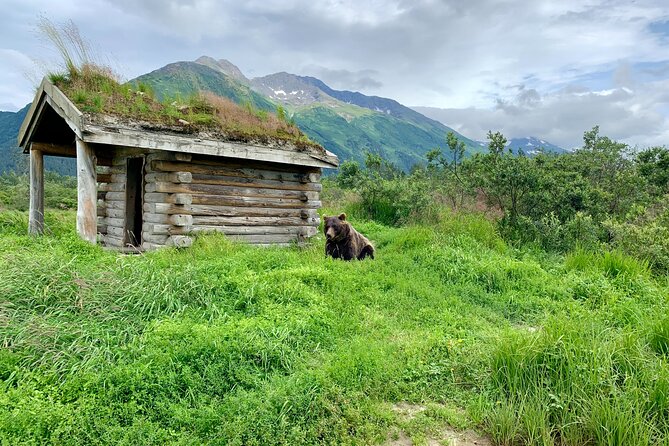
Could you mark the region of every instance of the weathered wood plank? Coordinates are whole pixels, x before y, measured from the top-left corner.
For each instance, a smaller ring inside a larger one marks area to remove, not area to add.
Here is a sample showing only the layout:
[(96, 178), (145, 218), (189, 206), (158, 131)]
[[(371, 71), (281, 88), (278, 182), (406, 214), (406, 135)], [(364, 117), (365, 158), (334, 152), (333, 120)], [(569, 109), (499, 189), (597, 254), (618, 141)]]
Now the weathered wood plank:
[(192, 174), (189, 172), (182, 172), (167, 172), (149, 173), (145, 175), (146, 182), (161, 182), (184, 183), (191, 183), (193, 180)]
[(232, 206), (243, 207), (267, 207), (278, 208), (301, 209), (317, 209), (321, 207), (321, 202), (316, 200), (312, 201), (302, 201), (293, 199), (248, 197), (233, 197), (217, 195), (199, 194), (194, 194), (192, 200), (192, 204), (203, 205)]
[(41, 151), (44, 155), (48, 155), (66, 157), (72, 158), (76, 157), (76, 147), (73, 145), (66, 145), (49, 143), (37, 142), (31, 142), (31, 150), (37, 150)]
[(295, 172), (294, 170), (286, 171), (267, 169), (246, 164), (208, 160), (198, 160), (198, 162), (189, 163), (179, 162), (157, 161), (151, 163), (154, 169), (167, 172), (178, 171), (187, 171), (193, 174), (223, 176), (254, 179), (279, 181), (284, 182), (307, 182), (316, 183), (320, 181), (321, 173), (313, 172)]
[(30, 151), (30, 186), (29, 209), (29, 233), (37, 235), (43, 234), (44, 230), (44, 167), (43, 154), (40, 150), (32, 148)]
[(303, 219), (299, 217), (229, 217), (207, 216), (192, 216), (192, 223), (194, 226), (203, 225), (239, 226), (266, 226), (270, 225), (283, 226), (318, 226), (320, 222), (319, 218), (311, 218)]
[(100, 200), (99, 199), (98, 204), (104, 206), (106, 210), (113, 209), (125, 210), (125, 202), (123, 201), (111, 200)]
[(142, 240), (143, 242), (147, 242), (155, 244), (166, 245), (170, 235), (162, 234), (152, 234), (144, 232), (142, 234)]
[(121, 248), (125, 246), (125, 244), (122, 237), (113, 236), (109, 234), (108, 234), (103, 237), (103, 243), (107, 246), (118, 248)]
[(77, 163), (77, 188), (78, 192), (77, 221), (77, 232), (83, 239), (92, 243), (96, 243), (97, 235), (97, 224), (96, 220), (97, 214), (97, 188), (95, 162), (95, 157), (93, 149), (78, 137), (76, 141)]
[(320, 192), (322, 189), (322, 185), (318, 183), (302, 182), (291, 182), (275, 180), (266, 180), (254, 178), (248, 178), (220, 175), (192, 174), (191, 183), (227, 186), (239, 186), (257, 188), (266, 188), (284, 190), (307, 191), (313, 191)]
[(319, 198), (319, 193), (311, 191), (299, 191), (275, 189), (264, 188), (238, 187), (204, 184), (180, 184), (165, 182), (158, 182), (154, 183), (147, 183), (145, 189), (147, 193), (159, 192), (160, 193), (184, 193), (214, 195), (232, 196), (255, 197), (282, 198), (303, 200), (301, 201), (316, 200)]
[(183, 226), (179, 227), (168, 224), (144, 223), (144, 232), (151, 234), (183, 235), (192, 232), (192, 226)]
[(306, 151), (284, 150), (280, 147), (271, 147), (209, 139), (205, 139), (189, 136), (184, 136), (122, 128), (115, 128), (113, 133), (109, 131), (103, 126), (91, 124), (86, 124), (84, 130), (84, 140), (88, 142), (178, 152), (264, 161), (295, 165), (331, 168), (338, 166), (338, 158), (330, 152), (322, 153), (318, 150), (313, 150), (310, 154)]
[(231, 206), (199, 205), (177, 205), (166, 203), (145, 203), (143, 206), (144, 211), (153, 213), (164, 214), (184, 214), (206, 216), (237, 217), (241, 217), (245, 216), (250, 217), (258, 216), (275, 217), (289, 217), (312, 218), (318, 217), (318, 213), (316, 209), (292, 209), (270, 208), (239, 207)]
[(108, 217), (104, 220), (108, 226), (112, 226), (116, 227), (123, 228), (125, 224), (125, 220), (123, 217), (119, 218), (112, 217)]
[(161, 203), (182, 204), (184, 205), (192, 203), (193, 199), (191, 194), (186, 194), (178, 193), (174, 194), (162, 193), (145, 193), (144, 198), (144, 203)]
[(147, 163), (154, 161), (181, 161), (190, 162), (192, 159), (192, 155), (187, 153), (160, 151), (156, 151), (158, 152), (151, 153), (146, 156)]
[(98, 192), (121, 192), (125, 191), (126, 187), (125, 183), (102, 183), (102, 182), (97, 185)]
[(176, 226), (189, 226), (193, 224), (193, 218), (191, 215), (179, 214), (170, 215), (162, 214), (156, 214), (145, 212), (143, 214), (144, 222), (149, 223), (169, 224)]
[(295, 236), (300, 235), (307, 237), (310, 237), (318, 233), (318, 227), (292, 226), (226, 226), (204, 225), (195, 225), (191, 228), (193, 233), (206, 232), (221, 232), (227, 235), (256, 235), (279, 234), (290, 234)]
[(107, 234), (112, 236), (117, 237), (123, 240), (125, 235), (125, 229), (114, 226), (111, 226), (107, 225)]

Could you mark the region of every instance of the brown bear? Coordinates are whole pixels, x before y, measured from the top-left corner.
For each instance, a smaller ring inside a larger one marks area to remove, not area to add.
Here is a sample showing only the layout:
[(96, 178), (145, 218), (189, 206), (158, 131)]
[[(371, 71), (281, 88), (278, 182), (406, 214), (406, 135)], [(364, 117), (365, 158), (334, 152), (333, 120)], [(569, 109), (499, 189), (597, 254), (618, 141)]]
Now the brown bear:
[(337, 259), (350, 260), (354, 258), (361, 260), (368, 256), (374, 260), (374, 248), (368, 239), (355, 230), (346, 219), (346, 214), (339, 214), (341, 215), (331, 217), (323, 216), (324, 222), (324, 232), (326, 237), (325, 254)]

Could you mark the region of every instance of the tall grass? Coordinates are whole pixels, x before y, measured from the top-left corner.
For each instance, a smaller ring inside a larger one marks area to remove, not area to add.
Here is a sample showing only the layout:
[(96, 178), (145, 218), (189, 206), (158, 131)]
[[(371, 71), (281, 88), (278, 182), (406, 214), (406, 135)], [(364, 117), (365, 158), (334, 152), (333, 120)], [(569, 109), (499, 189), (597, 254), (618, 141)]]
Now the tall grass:
[[(25, 213), (0, 212), (0, 442), (15, 444), (381, 444), (400, 429), (417, 442), (439, 437), (446, 424), (486, 431), (495, 444), (659, 444), (669, 433), (669, 372), (667, 364), (666, 286), (624, 257), (578, 252), (569, 257), (536, 257), (534, 253), (508, 247), (484, 217), (443, 214), (438, 225), (393, 228), (358, 219), (352, 223), (376, 244), (378, 255), (374, 261), (344, 262), (325, 258), (320, 237), (308, 249), (260, 249), (236, 244), (217, 234), (198, 238), (193, 248), (125, 257), (82, 242), (74, 234), (72, 213), (48, 212), (46, 218), (53, 232), (45, 237), (25, 236)], [(414, 419), (404, 419), (391, 408), (402, 401), (424, 408)]]

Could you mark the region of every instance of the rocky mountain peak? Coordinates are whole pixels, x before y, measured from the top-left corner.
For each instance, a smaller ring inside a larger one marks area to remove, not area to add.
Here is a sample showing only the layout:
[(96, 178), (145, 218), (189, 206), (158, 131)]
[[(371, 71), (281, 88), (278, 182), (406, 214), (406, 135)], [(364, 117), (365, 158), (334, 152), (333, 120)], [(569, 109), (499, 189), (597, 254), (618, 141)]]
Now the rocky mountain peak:
[(202, 56), (194, 61), (227, 75), (240, 82), (246, 85), (250, 85), (250, 80), (246, 77), (238, 67), (226, 59), (221, 59), (217, 60), (208, 56)]

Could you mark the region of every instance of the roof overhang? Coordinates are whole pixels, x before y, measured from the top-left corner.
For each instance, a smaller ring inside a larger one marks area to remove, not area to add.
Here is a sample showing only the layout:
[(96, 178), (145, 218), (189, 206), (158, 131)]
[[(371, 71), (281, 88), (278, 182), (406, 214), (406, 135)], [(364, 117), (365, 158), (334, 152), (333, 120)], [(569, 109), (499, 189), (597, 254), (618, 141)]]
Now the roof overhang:
[(279, 146), (262, 145), (233, 142), (217, 139), (211, 139), (188, 135), (176, 135), (168, 133), (115, 126), (108, 126), (88, 123), (84, 118), (84, 114), (55, 86), (45, 77), (38, 88), (33, 102), (20, 129), (18, 136), (19, 146), (23, 148), (25, 153), (29, 152), (32, 138), (46, 107), (51, 107), (67, 124), (77, 137), (85, 142), (118, 146), (225, 157), (325, 168), (336, 168), (339, 163), (337, 156), (326, 150), (322, 153), (307, 149), (303, 151), (293, 148), (287, 150)]

